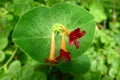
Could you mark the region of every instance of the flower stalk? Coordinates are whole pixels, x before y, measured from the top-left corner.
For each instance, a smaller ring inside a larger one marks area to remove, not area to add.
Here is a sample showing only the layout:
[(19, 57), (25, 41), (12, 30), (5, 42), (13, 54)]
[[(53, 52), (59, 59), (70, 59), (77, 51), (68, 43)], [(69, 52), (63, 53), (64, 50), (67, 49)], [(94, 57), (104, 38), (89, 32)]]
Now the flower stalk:
[(61, 59), (60, 58), (64, 60), (62, 61), (71, 61), (70, 52), (67, 52), (66, 44), (65, 37), (65, 33), (63, 29), (62, 32), (62, 38), (60, 48), (60, 54), (57, 58), (57, 59)]
[(67, 35), (68, 37), (70, 33), (71, 33), (68, 29), (63, 26), (62, 25), (62, 29)]
[(50, 50), (50, 54), (49, 58), (50, 60), (54, 60), (55, 58), (55, 53), (56, 49), (55, 42), (55, 36), (54, 38), (55, 35), (53, 31), (52, 36), (51, 45)]
[(50, 54), (50, 55), (48, 59), (45, 59), (45, 62), (50, 62), (50, 65), (53, 66), (53, 64), (57, 64), (57, 61), (55, 57), (56, 50), (55, 41), (55, 35), (53, 31), (51, 41)]
[(62, 50), (67, 51), (65, 39), (65, 33), (66, 32), (62, 31), (62, 38), (61, 42), (60, 49), (64, 49)]

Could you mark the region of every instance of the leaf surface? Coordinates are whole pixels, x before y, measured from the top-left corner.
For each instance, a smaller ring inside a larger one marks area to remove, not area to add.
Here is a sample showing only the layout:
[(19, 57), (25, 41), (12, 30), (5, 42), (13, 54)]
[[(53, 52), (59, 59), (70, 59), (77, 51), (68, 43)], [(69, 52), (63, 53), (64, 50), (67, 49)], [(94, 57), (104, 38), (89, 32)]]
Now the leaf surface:
[[(52, 26), (57, 23), (64, 25), (64, 26), (70, 30), (73, 30), (77, 28), (78, 27), (80, 27), (81, 30), (85, 30), (86, 31), (86, 35), (82, 38), (80, 40), (80, 48), (76, 50), (75, 46), (69, 46), (68, 43), (68, 39), (66, 35), (66, 41), (67, 47), (69, 52), (71, 52), (72, 58), (78, 57), (79, 56), (85, 52), (91, 43), (92, 40), (94, 35), (95, 29), (95, 22), (94, 17), (81, 7), (68, 4), (57, 4), (50, 8), (44, 7), (39, 7), (32, 10), (23, 15), (22, 17), (17, 24), (14, 31), (13, 36), (13, 40), (19, 48), (21, 48), (23, 51), (34, 59), (38, 61), (43, 63), (45, 58), (47, 58), (49, 57), (50, 49), (50, 45), (52, 33)], [(61, 34), (61, 33), (57, 34), (56, 35), (56, 54), (57, 52), (56, 56), (59, 55), (60, 48)]]

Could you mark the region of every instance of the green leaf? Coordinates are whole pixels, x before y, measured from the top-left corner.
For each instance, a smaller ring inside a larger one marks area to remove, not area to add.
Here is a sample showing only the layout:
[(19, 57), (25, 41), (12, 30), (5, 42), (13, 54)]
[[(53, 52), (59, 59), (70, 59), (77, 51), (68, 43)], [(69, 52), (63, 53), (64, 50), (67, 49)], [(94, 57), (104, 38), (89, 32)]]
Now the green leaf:
[(19, 16), (23, 15), (24, 13), (31, 9), (31, 7), (30, 2), (33, 0), (13, 0), (13, 1), (12, 5), (11, 3), (8, 4), (6, 8), (10, 11), (13, 11), (13, 13)]
[(83, 76), (84, 80), (99, 80), (100, 76), (101, 76), (100, 72), (96, 72), (98, 71), (94, 72), (88, 72), (84, 75)]
[(118, 72), (115, 68), (110, 68), (109, 73), (110, 78), (115, 78), (115, 77)]
[(46, 80), (47, 78), (47, 77), (44, 73), (40, 72), (36, 71), (38, 72), (34, 72), (33, 76), (32, 76), (31, 80)]
[(116, 77), (117, 80), (120, 80), (120, 72), (119, 72)]
[(101, 79), (104, 80), (111, 80), (113, 79), (106, 75)]
[(34, 72), (34, 66), (32, 65), (25, 65), (22, 69), (22, 74), (20, 78), (20, 80), (31, 80), (32, 76)]
[(115, 41), (119, 46), (120, 44), (120, 33), (118, 33), (118, 34), (114, 36)]
[(87, 55), (81, 55), (81, 56), (71, 61), (72, 62), (63, 63), (58, 66), (60, 69), (61, 70), (64, 72), (70, 73), (73, 74), (82, 74), (86, 72), (90, 69), (90, 61)]
[(5, 53), (2, 51), (0, 51), (0, 62), (2, 62), (3, 61), (5, 57)]
[(14, 26), (14, 21), (13, 23), (14, 16), (11, 14), (7, 14), (3, 16), (2, 16), (0, 20), (0, 25), (1, 23), (0, 30), (0, 36), (4, 37), (8, 37), (9, 36), (11, 31), (12, 31)]
[(12, 80), (10, 75), (7, 75), (3, 77), (0, 77), (0, 80)]
[(6, 47), (8, 43), (8, 39), (5, 37), (0, 37), (0, 50), (4, 49)]
[(11, 77), (13, 77), (17, 79), (21, 76), (21, 65), (20, 61), (15, 61), (11, 63), (8, 69), (8, 74), (11, 74)]
[(96, 60), (92, 60), (91, 63), (91, 71), (95, 72), (96, 70), (97, 72), (97, 61)]
[(85, 75), (80, 75), (76, 76), (75, 74), (74, 79), (75, 80), (99, 80), (100, 74), (100, 72), (90, 72), (90, 71), (84, 74)]
[[(94, 35), (95, 29), (95, 21), (92, 15), (87, 12), (87, 11), (82, 8), (78, 6), (74, 6), (69, 4), (57, 4), (50, 8), (44, 7), (39, 7), (34, 9), (30, 11), (24, 15), (22, 17), (17, 24), (15, 29), (13, 33), (13, 40), (19, 48), (21, 48), (23, 51), (34, 59), (40, 62), (44, 62), (44, 59), (49, 57), (50, 50), (50, 46), (52, 30), (52, 26), (57, 23), (62, 24), (67, 28), (70, 30), (74, 30), (75, 28), (80, 27), (81, 29), (86, 31), (86, 35), (82, 38), (80, 40), (80, 49), (76, 49), (74, 45), (73, 46), (69, 46), (68, 43), (68, 39), (66, 35), (67, 45), (68, 51), (72, 52), (71, 53), (72, 58), (78, 57), (79, 56), (85, 52), (88, 48), (92, 41)], [(56, 34), (56, 52), (58, 56), (59, 54), (60, 48), (61, 34), (59, 33), (60, 34)]]
[(100, 22), (106, 19), (107, 18), (105, 14), (103, 4), (102, 6), (101, 1), (97, 0), (98, 1), (93, 1), (90, 5), (89, 7), (91, 15), (92, 14), (93, 14), (97, 22)]

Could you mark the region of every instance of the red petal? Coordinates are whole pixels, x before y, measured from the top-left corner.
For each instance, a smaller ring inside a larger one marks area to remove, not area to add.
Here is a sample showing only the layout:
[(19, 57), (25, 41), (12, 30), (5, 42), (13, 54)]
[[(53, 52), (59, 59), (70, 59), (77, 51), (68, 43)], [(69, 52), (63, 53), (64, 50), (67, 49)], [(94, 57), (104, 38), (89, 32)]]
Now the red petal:
[(86, 32), (85, 31), (81, 31), (80, 33), (80, 28), (78, 28), (74, 30), (69, 34), (69, 45), (72, 45), (74, 43), (77, 49), (79, 48), (79, 40), (78, 39), (85, 35)]
[(69, 39), (69, 45), (71, 46), (73, 43), (73, 41)]
[(56, 59), (52, 60), (48, 59), (45, 59), (45, 63), (48, 63), (49, 62), (52, 67), (54, 64), (58, 64), (58, 63)]
[(85, 35), (86, 33), (87, 32), (83, 31), (79, 33), (79, 38)]
[(78, 38), (75, 42), (74, 40), (74, 43), (77, 49), (79, 48), (79, 41)]
[(80, 32), (80, 28), (78, 28), (74, 30), (70, 33), (74, 34), (78, 34)]
[(61, 58), (66, 61), (71, 61), (70, 52), (67, 52), (62, 49), (60, 49), (60, 53), (59, 58)]

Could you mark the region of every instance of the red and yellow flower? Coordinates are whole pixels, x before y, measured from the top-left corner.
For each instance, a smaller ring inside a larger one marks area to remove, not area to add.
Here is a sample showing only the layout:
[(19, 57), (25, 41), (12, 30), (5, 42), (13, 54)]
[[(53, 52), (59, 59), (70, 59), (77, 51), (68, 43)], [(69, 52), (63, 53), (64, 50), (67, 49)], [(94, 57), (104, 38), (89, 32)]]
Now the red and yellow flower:
[(74, 44), (75, 44), (75, 45), (78, 50), (79, 46), (79, 39), (87, 33), (84, 31), (80, 31), (80, 28), (76, 28), (75, 30), (71, 31), (71, 32), (64, 27), (63, 28), (64, 30), (69, 37), (69, 44), (70, 46)]

